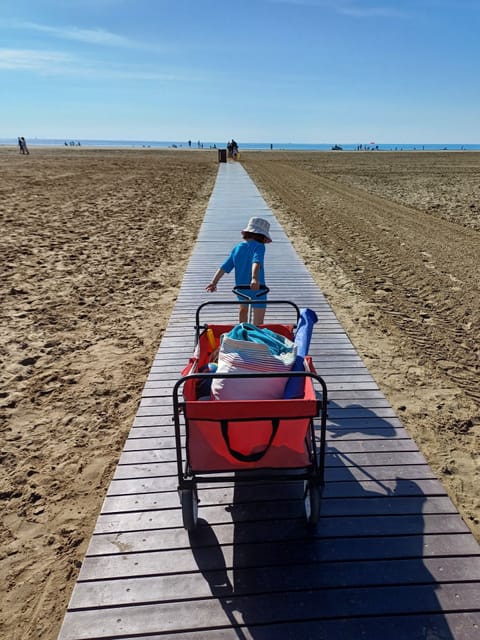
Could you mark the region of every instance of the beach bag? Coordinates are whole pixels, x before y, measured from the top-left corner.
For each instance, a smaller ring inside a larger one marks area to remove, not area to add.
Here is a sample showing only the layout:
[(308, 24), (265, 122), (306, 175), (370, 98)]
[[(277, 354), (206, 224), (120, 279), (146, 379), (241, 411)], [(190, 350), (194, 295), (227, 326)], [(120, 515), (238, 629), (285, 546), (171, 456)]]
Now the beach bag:
[[(230, 374), (237, 373), (248, 374), (277, 372), (282, 373), (289, 372), (294, 364), (297, 352), (296, 345), (287, 338), (265, 328), (261, 329), (248, 323), (241, 323), (222, 336), (220, 345), (217, 374)], [(212, 381), (211, 398), (215, 400), (269, 400), (282, 398), (288, 378), (284, 377), (272, 378), (261, 378), (252, 376), (247, 378), (216, 378)]]

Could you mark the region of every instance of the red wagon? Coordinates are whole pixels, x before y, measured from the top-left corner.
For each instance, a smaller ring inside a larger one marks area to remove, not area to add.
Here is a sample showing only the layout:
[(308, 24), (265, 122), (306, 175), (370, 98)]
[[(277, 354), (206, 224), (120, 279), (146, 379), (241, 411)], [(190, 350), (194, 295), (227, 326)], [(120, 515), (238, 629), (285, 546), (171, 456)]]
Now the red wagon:
[[(213, 351), (219, 346), (221, 335), (231, 330), (234, 324), (200, 324), (200, 312), (206, 305), (221, 304), (239, 304), (232, 301), (218, 301), (201, 304), (196, 313), (196, 345), (195, 352), (176, 383), (173, 392), (173, 404), (179, 493), (184, 527), (190, 531), (196, 527), (198, 512), (198, 484), (218, 482), (304, 481), (304, 509), (307, 523), (313, 525), (318, 521), (321, 493), (324, 483), (325, 434), (326, 429), (327, 389), (325, 382), (315, 371), (311, 357), (305, 357), (305, 370), (285, 373), (239, 373), (225, 374), (200, 372), (207, 366)], [(268, 400), (200, 400), (199, 387), (210, 379), (227, 377), (232, 378), (247, 378), (297, 377), (302, 379), (303, 393), (299, 398)], [(268, 329), (293, 340), (296, 324), (265, 324)], [(268, 305), (287, 304), (295, 308), (298, 322), (300, 311), (293, 302), (269, 300)], [(314, 419), (320, 417), (319, 439), (315, 432)]]

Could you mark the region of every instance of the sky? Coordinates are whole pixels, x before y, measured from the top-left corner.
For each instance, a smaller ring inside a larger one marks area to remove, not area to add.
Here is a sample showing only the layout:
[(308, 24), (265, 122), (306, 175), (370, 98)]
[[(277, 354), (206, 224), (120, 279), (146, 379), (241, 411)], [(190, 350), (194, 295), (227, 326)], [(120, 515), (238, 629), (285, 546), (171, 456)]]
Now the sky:
[(240, 141), (276, 143), (480, 143), (480, 0), (0, 0), (0, 139), (9, 137), (156, 141)]

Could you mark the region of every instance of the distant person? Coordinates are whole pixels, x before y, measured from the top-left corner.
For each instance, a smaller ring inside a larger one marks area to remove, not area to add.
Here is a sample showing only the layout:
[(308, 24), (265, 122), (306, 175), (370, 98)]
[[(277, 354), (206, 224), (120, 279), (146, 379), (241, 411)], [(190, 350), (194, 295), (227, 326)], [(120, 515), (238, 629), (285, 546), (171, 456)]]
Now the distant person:
[(28, 155), (29, 153), (29, 152), (25, 138), (23, 136), (20, 138), (21, 142), (22, 153)]
[(24, 153), (22, 138), (20, 137), (18, 137), (18, 141), (19, 151), (20, 154), (24, 154), (25, 152)]
[(215, 292), (219, 281), (225, 273), (230, 273), (233, 269), (235, 273), (235, 286), (250, 286), (245, 292), (251, 299), (260, 300), (252, 305), (242, 304), (242, 297), (238, 297), (240, 302), (239, 317), (239, 323), (248, 322), (248, 312), (249, 306), (253, 306), (253, 324), (258, 325), (263, 324), (265, 315), (267, 297), (265, 292), (257, 298), (256, 294), (262, 286), (265, 286), (264, 258), (265, 254), (265, 244), (272, 242), (269, 231), (270, 225), (267, 220), (253, 216), (249, 221), (247, 226), (241, 233), (243, 240), (234, 247), (229, 256), (217, 270), (211, 282), (207, 285), (206, 290), (210, 292)]

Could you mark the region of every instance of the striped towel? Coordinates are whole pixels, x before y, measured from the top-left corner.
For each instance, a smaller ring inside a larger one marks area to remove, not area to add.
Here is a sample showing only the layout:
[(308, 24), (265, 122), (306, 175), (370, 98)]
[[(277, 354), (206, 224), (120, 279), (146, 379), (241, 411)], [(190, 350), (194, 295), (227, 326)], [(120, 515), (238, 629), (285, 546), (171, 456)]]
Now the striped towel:
[[(297, 351), (295, 345), (291, 341), (291, 351), (274, 355), (266, 344), (241, 340), (236, 340), (224, 334), (221, 341), (217, 373), (255, 373), (286, 372), (290, 371), (295, 361)], [(288, 378), (247, 378), (230, 380), (226, 378), (212, 380), (212, 398), (220, 400), (231, 400), (250, 399), (254, 400), (282, 398)]]

